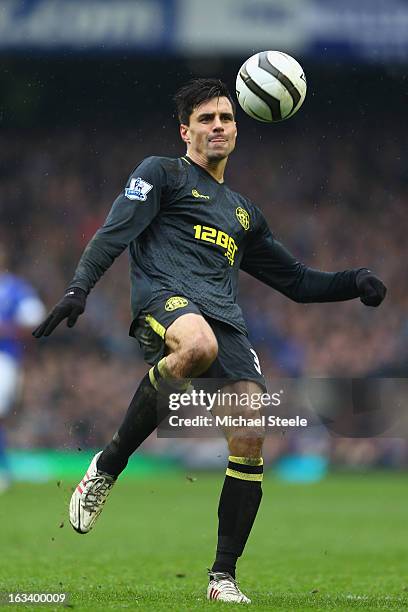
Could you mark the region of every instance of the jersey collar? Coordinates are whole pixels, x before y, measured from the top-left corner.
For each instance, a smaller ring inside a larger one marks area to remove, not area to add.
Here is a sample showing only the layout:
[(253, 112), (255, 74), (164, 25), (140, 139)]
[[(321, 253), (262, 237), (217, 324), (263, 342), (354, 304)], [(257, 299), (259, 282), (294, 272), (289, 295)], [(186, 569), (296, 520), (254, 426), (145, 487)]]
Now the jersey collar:
[(225, 184), (225, 181), (221, 182), (217, 181), (210, 173), (201, 166), (192, 160), (188, 155), (183, 155), (185, 156), (180, 157), (189, 164), (194, 166), (208, 177), (218, 185), (220, 186)]

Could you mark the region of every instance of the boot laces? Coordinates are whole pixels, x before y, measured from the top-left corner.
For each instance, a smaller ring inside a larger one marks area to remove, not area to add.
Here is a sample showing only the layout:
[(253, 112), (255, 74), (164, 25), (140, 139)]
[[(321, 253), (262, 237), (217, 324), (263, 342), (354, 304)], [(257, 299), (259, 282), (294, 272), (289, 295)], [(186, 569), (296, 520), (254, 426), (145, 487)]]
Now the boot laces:
[(235, 579), (227, 572), (213, 572), (209, 571), (210, 580), (214, 580), (217, 582), (223, 581), (227, 581), (229, 583), (223, 585), (223, 593), (237, 594), (241, 595), (242, 594)]
[(96, 477), (90, 478), (86, 484), (87, 490), (84, 496), (83, 507), (87, 512), (92, 513), (96, 512), (105, 502), (109, 491), (114, 483), (113, 478), (103, 475), (97, 475)]

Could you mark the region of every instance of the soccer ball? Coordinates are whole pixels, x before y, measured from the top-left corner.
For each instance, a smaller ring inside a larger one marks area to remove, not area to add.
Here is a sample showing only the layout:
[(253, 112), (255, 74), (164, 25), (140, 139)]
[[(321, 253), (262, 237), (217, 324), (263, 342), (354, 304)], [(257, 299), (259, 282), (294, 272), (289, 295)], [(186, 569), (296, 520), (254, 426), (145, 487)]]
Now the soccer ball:
[(241, 67), (236, 78), (236, 92), (239, 104), (248, 115), (257, 120), (268, 123), (280, 121), (288, 118), (297, 112), (305, 99), (307, 86), (305, 76), (302, 68), (298, 62), (288, 54), (278, 51), (263, 51), (251, 56)]

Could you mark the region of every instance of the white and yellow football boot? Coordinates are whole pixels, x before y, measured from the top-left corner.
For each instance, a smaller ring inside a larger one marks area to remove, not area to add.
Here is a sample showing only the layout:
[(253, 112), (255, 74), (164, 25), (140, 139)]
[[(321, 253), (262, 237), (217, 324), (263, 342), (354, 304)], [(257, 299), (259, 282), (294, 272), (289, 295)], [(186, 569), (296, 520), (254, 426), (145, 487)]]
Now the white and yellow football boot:
[(207, 600), (216, 600), (224, 602), (250, 604), (251, 600), (241, 592), (234, 578), (229, 573), (209, 571), (208, 575), (210, 579), (207, 590)]
[(70, 503), (69, 512), (69, 519), (72, 526), (78, 533), (84, 534), (89, 532), (93, 527), (102, 510), (108, 496), (116, 480), (113, 476), (97, 470), (97, 461), (102, 451), (100, 451), (93, 458), (84, 476), (73, 492)]

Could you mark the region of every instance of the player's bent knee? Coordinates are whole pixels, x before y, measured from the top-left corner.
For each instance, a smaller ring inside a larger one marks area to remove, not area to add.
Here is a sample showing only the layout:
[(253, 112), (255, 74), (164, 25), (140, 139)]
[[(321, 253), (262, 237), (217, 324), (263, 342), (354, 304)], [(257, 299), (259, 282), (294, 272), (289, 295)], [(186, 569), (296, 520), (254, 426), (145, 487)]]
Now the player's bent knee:
[(195, 368), (204, 369), (208, 368), (216, 358), (218, 353), (218, 344), (215, 336), (204, 333), (199, 333), (194, 335), (184, 349), (185, 357)]
[(183, 376), (197, 376), (205, 372), (210, 366), (216, 358), (218, 353), (218, 344), (214, 333), (207, 321), (202, 316), (191, 313), (188, 313), (177, 319), (168, 329), (166, 333), (166, 346), (168, 350), (175, 357), (177, 364), (177, 370)]

